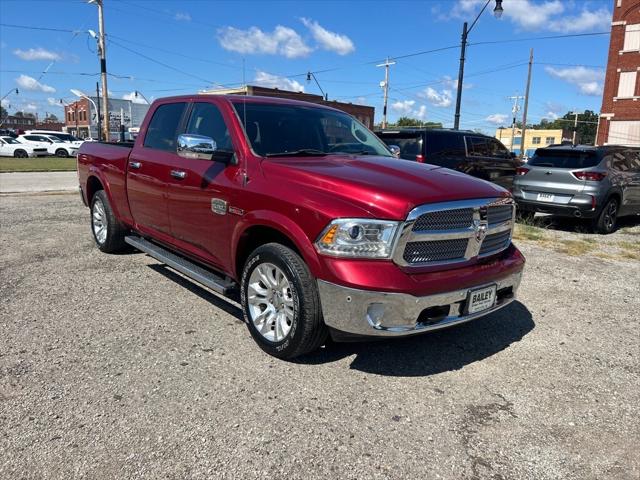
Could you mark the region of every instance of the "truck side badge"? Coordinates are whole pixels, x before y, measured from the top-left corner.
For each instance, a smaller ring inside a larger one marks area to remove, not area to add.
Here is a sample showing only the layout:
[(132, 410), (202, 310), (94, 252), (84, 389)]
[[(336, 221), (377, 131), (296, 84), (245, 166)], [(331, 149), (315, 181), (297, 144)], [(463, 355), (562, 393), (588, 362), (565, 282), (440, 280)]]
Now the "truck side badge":
[(215, 213), (219, 215), (226, 215), (227, 211), (227, 202), (224, 200), (217, 198), (212, 198), (211, 201), (211, 210)]

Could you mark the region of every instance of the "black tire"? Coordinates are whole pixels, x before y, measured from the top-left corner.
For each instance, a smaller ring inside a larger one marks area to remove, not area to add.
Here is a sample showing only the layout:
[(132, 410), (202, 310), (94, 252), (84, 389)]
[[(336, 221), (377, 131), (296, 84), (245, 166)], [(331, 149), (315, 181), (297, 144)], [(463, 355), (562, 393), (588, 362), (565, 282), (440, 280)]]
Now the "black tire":
[(14, 157), (17, 158), (28, 158), (28, 154), (25, 150), (19, 149), (15, 151), (14, 152)]
[[(116, 253), (124, 250), (128, 247), (124, 240), (127, 230), (115, 217), (107, 196), (104, 190), (99, 190), (93, 197), (91, 203), (91, 230), (96, 244), (101, 251), (107, 253)], [(106, 235), (103, 237), (98, 233), (96, 213), (99, 209), (101, 205), (104, 213), (102, 216), (103, 220), (103, 224), (106, 228)]]
[(595, 221), (593, 225), (593, 228), (596, 233), (605, 234), (613, 233), (616, 229), (619, 206), (617, 199), (611, 197), (605, 204)]
[(516, 216), (516, 220), (520, 222), (527, 223), (533, 223), (535, 215), (534, 211), (521, 210), (517, 210)]
[[(291, 249), (278, 243), (269, 243), (258, 248), (251, 253), (244, 266), (241, 279), (241, 302), (246, 323), (253, 338), (260, 347), (267, 353), (275, 357), (283, 359), (290, 359), (310, 352), (320, 347), (325, 341), (328, 335), (328, 330), (322, 318), (321, 304), (316, 281), (305, 263), (299, 255)], [(291, 287), (291, 293), (293, 300), (293, 319), (288, 334), (280, 341), (272, 341), (263, 336), (253, 322), (249, 308), (248, 299), (248, 290), (250, 276), (256, 268), (264, 264), (272, 264), (279, 268), (284, 274)]]
[(55, 153), (56, 156), (61, 158), (65, 158), (69, 156), (68, 152), (65, 149), (61, 148), (59, 149), (57, 149)]

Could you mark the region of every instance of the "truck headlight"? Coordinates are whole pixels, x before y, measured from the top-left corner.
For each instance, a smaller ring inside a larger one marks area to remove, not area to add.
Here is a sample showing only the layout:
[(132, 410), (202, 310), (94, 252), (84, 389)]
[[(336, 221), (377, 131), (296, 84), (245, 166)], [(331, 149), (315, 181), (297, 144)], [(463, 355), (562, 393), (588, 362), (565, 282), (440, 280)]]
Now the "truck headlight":
[(319, 252), (327, 255), (343, 257), (372, 258), (387, 258), (391, 256), (394, 241), (399, 222), (368, 219), (339, 219), (331, 222), (318, 238), (315, 245)]

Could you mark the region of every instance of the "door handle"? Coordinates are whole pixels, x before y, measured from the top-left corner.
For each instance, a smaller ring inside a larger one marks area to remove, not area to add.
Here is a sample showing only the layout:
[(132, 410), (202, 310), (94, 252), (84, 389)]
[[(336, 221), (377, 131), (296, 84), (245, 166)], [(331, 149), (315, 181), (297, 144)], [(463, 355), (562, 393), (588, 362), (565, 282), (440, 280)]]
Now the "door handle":
[(182, 171), (172, 170), (170, 173), (170, 174), (173, 178), (180, 179), (184, 179), (186, 176), (186, 172)]
[(141, 166), (141, 162), (135, 161), (130, 161), (129, 163), (129, 167), (133, 169), (139, 169)]

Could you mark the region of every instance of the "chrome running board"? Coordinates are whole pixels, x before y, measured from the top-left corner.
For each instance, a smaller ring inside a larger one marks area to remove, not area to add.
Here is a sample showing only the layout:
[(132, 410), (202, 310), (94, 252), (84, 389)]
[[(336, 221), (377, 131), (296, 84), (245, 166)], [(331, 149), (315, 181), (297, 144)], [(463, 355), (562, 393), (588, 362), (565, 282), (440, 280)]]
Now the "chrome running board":
[(126, 236), (124, 240), (128, 244), (158, 260), (166, 265), (190, 278), (190, 279), (203, 285), (222, 295), (227, 295), (233, 290), (236, 285), (233, 281), (226, 279), (200, 266), (195, 263), (143, 238), (135, 236)]

